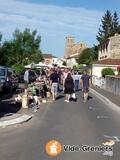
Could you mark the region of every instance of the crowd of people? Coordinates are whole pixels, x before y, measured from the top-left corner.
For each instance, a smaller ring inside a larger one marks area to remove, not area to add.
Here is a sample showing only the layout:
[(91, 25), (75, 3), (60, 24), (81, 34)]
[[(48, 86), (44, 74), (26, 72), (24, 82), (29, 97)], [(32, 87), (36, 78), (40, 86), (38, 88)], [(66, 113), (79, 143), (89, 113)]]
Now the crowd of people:
[[(91, 85), (91, 77), (87, 72), (86, 70), (82, 72), (84, 72), (82, 75), (80, 72), (69, 69), (62, 69), (58, 67), (59, 68), (46, 69), (43, 73), (38, 76), (39, 75), (36, 75), (36, 79), (39, 80), (42, 78), (43, 79), (45, 83), (44, 84), (44, 90), (45, 96), (47, 91), (51, 91), (50, 92), (52, 96), (52, 100), (55, 101), (59, 92), (63, 92), (65, 95), (65, 102), (70, 102), (70, 100), (71, 98), (75, 100), (76, 102), (77, 98), (75, 93), (81, 89), (82, 89), (83, 92), (84, 102), (86, 102), (88, 98), (89, 88)], [(29, 76), (31, 69), (27, 69), (25, 72), (24, 76), (24, 80), (25, 84), (27, 84), (31, 83)], [(47, 87), (48, 86), (50, 87)]]

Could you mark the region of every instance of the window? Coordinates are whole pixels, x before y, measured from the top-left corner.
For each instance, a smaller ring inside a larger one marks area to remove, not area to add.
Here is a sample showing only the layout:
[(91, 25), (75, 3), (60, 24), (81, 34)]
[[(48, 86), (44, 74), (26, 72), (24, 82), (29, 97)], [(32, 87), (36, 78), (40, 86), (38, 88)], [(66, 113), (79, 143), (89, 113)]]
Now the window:
[(9, 77), (12, 76), (13, 72), (12, 70), (8, 68), (7, 73), (8, 78)]
[(0, 76), (5, 76), (5, 69), (0, 68)]

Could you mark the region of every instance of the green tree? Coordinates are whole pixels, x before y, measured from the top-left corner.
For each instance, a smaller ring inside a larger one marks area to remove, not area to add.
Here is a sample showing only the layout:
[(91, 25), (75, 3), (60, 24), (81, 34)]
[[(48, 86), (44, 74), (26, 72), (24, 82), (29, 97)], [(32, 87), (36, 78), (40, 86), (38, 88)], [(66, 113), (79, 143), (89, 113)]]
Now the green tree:
[(108, 37), (110, 37), (112, 32), (113, 26), (113, 18), (111, 13), (108, 9), (105, 14), (102, 18), (101, 23), (102, 21), (102, 24), (99, 29), (97, 37), (97, 39), (99, 43), (100, 44), (104, 43)]
[(17, 57), (16, 61), (18, 61), (15, 63), (19, 63), (24, 65), (25, 64), (31, 63), (33, 62), (38, 63), (38, 62), (43, 60), (42, 57), (41, 51), (40, 48), (41, 37), (39, 36), (37, 36), (37, 31), (35, 30), (32, 32), (30, 32), (30, 29), (25, 29), (24, 32), (20, 32), (18, 29), (14, 32), (13, 37), (14, 37), (13, 40), (13, 47), (14, 53)]
[[(7, 65), (8, 64), (8, 60), (10, 60), (9, 54), (10, 56), (10, 52), (9, 48), (10, 50), (9, 46), (11, 46), (9, 44), (11, 43), (5, 42), (1, 45), (0, 52), (0, 58), (1, 56), (0, 60), (0, 64), (3, 65)], [(12, 57), (11, 56), (11, 58), (12, 58)]]
[(101, 21), (102, 23), (100, 26), (97, 37), (96, 37), (99, 43), (99, 45), (103, 44), (109, 37), (114, 35), (116, 33), (120, 33), (120, 30), (119, 19), (118, 15), (116, 11), (112, 14), (111, 13), (108, 9), (105, 13), (105, 15), (103, 16)]
[(73, 69), (76, 70), (81, 70), (81, 69), (83, 66), (83, 64), (77, 64), (73, 66)]
[(110, 34), (115, 35), (113, 34), (118, 33), (119, 27), (119, 18), (116, 11), (115, 11), (113, 15), (112, 29), (112, 33)]
[(7, 57), (6, 53), (4, 52), (3, 51), (2, 37), (2, 34), (0, 32), (0, 65), (6, 65)]
[(78, 63), (80, 64), (84, 64), (89, 65), (93, 63), (91, 62), (98, 60), (98, 50), (99, 50), (98, 46), (95, 45), (91, 48), (87, 48), (82, 51), (82, 52), (79, 56), (77, 60)]
[(92, 61), (94, 61), (98, 60), (99, 51), (99, 47), (96, 45), (94, 45), (92, 49), (92, 57), (93, 55)]
[(7, 66), (12, 66), (14, 68), (18, 70), (22, 69), (24, 65), (34, 62), (37, 63), (43, 60), (42, 54), (40, 48), (41, 37), (37, 35), (37, 31), (35, 30), (31, 32), (30, 29), (26, 29), (22, 32), (19, 30), (17, 28), (13, 34), (13, 39), (9, 41), (4, 42), (2, 48), (1, 47), (1, 52), (4, 58), (5, 59), (0, 61), (2, 61), (2, 63), (9, 65)]
[(0, 46), (1, 46), (2, 34), (0, 32)]

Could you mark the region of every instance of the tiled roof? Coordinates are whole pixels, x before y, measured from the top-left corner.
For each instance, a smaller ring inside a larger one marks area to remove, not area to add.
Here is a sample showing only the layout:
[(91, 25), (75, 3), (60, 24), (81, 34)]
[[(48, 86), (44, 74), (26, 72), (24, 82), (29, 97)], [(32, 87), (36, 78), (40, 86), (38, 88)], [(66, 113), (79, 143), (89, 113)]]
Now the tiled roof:
[(67, 57), (66, 59), (78, 58), (78, 56), (74, 56), (72, 57)]
[(104, 59), (106, 60), (102, 60), (94, 62), (93, 64), (99, 64), (112, 65), (120, 65), (120, 59)]
[(53, 55), (51, 54), (43, 54), (43, 58), (53, 58)]

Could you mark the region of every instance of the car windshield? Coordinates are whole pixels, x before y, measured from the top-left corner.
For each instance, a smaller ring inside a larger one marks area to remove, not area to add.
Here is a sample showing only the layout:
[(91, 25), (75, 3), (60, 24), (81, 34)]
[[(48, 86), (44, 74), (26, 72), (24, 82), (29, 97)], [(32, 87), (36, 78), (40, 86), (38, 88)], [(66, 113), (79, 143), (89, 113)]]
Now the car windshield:
[(0, 68), (0, 76), (5, 76), (5, 69)]

